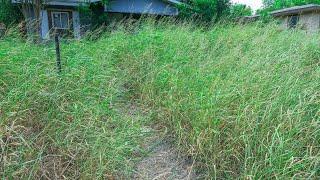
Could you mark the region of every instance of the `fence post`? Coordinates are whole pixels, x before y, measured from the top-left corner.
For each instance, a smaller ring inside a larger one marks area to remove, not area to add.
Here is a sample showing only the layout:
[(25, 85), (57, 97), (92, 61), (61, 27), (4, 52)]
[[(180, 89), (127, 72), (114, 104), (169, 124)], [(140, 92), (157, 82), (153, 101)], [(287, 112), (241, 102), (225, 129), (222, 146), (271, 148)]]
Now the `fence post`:
[(56, 57), (57, 67), (58, 73), (61, 73), (62, 69), (61, 66), (61, 62), (60, 47), (59, 36), (57, 32), (55, 32), (55, 41)]

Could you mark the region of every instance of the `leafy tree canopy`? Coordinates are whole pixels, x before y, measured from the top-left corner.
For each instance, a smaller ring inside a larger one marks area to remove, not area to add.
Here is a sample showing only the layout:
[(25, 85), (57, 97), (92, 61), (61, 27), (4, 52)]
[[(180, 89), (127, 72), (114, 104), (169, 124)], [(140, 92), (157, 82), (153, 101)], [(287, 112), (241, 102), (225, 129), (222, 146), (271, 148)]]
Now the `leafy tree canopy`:
[(209, 21), (216, 20), (223, 16), (227, 14), (229, 9), (231, 5), (230, 0), (187, 0), (183, 2), (187, 3), (187, 7), (182, 7), (181, 10), (182, 16), (183, 16), (187, 17), (196, 15), (198, 17), (205, 21)]
[(230, 7), (229, 16), (229, 17), (233, 19), (236, 18), (244, 16), (248, 16), (252, 15), (252, 11), (253, 12), (251, 8), (249, 8), (251, 7), (243, 4), (235, 4)]
[(16, 23), (20, 20), (22, 16), (18, 8), (12, 5), (11, 1), (9, 0), (0, 0), (0, 23), (3, 23), (8, 26), (9, 25)]

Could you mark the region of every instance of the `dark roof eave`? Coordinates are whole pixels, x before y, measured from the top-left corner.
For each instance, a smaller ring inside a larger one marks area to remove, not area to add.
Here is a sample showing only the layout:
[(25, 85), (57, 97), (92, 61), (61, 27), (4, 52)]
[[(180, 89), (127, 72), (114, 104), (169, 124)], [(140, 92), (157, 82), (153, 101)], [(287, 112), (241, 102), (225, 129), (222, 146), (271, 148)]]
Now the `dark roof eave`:
[(107, 9), (109, 10), (105, 10), (105, 12), (114, 13), (130, 14), (134, 14), (149, 15), (158, 15), (171, 16), (175, 16), (179, 15), (179, 13), (177, 10), (175, 13), (163, 12), (161, 13), (149, 11), (140, 12), (130, 11), (119, 11), (113, 10)]
[[(48, 1), (44, 2), (44, 5), (61, 6), (77, 7), (83, 5), (89, 4), (91, 3), (95, 3), (100, 1), (102, 0), (75, 0), (71, 1), (57, 0), (50, 0), (52, 1)], [(16, 4), (20, 4), (22, 2), (27, 2), (29, 1), (31, 4), (32, 2), (31, 0), (11, 0), (12, 3)]]
[(320, 5), (315, 5), (311, 4), (311, 5), (300, 6), (289, 8), (279, 10), (271, 12), (270, 15), (274, 16), (275, 17), (291, 15), (295, 14), (299, 14), (311, 12), (315, 12), (320, 11)]
[(165, 2), (167, 2), (171, 4), (178, 5), (183, 5), (184, 3), (180, 1), (176, 0), (165, 0)]

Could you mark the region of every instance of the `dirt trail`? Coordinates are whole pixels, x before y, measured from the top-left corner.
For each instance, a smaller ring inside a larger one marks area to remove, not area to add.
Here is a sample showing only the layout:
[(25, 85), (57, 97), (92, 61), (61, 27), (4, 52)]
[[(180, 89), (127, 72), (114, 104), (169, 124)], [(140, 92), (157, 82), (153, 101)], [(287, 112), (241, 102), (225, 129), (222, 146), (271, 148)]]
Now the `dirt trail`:
[(193, 171), (193, 165), (192, 160), (179, 156), (179, 154), (173, 146), (171, 142), (169, 141), (159, 139), (155, 139), (156, 144), (151, 143), (150, 146), (151, 147), (149, 156), (146, 157), (136, 165), (136, 172), (133, 178), (136, 179), (154, 179), (160, 180), (175, 179), (182, 180), (195, 179), (195, 175)]
[[(152, 135), (144, 140), (143, 146), (148, 153), (142, 160), (135, 165), (135, 172), (131, 179), (152, 180), (181, 180), (198, 179), (195, 174), (193, 166), (194, 164), (193, 159), (181, 156), (173, 144), (173, 141), (163, 129), (164, 128), (150, 127), (145, 127), (146, 130), (151, 132)], [(133, 120), (139, 120), (143, 116), (143, 112), (139, 109), (137, 105), (131, 104), (125, 104), (127, 105), (122, 105), (121, 109), (122, 113), (129, 118)]]

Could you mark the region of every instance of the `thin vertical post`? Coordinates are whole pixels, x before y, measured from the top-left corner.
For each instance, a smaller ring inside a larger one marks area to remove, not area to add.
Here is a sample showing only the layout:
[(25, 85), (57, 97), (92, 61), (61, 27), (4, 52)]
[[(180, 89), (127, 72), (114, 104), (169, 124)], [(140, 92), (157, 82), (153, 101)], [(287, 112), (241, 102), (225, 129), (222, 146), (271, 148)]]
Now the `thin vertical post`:
[(56, 57), (57, 67), (58, 73), (61, 73), (62, 69), (61, 66), (61, 62), (60, 47), (59, 37), (58, 33), (55, 33), (55, 41)]

